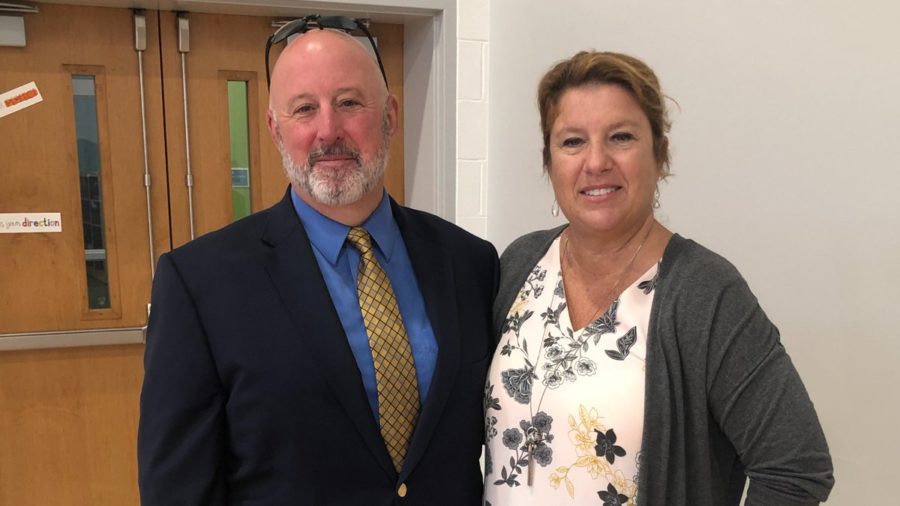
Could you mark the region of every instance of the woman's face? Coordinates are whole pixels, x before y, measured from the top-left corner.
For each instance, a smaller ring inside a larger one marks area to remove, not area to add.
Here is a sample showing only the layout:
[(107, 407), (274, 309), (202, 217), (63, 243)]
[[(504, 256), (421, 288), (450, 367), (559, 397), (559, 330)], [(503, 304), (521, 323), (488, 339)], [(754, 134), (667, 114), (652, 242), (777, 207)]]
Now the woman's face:
[(611, 237), (636, 232), (652, 214), (652, 199), (660, 173), (660, 167), (654, 155), (652, 131), (648, 120), (632, 94), (616, 84), (592, 84), (569, 89), (561, 96), (558, 106), (558, 115), (552, 125), (550, 135), (550, 160), (549, 174), (556, 198), (562, 211), (575, 229)]

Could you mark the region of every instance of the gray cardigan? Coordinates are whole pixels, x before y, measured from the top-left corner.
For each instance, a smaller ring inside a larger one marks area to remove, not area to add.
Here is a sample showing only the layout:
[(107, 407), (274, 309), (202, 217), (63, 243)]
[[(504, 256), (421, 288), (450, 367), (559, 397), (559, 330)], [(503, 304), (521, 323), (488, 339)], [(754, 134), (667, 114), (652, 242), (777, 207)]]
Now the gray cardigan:
[[(767, 318), (737, 270), (723, 258), (692, 241), (674, 234), (662, 257), (650, 318), (647, 352), (644, 422), (637, 501), (643, 506), (718, 506), (739, 504), (747, 476), (751, 479), (745, 505), (771, 506), (816, 504), (826, 499), (834, 482), (830, 454), (812, 403), (780, 340), (777, 329)], [(496, 336), (528, 274), (564, 227), (531, 233), (513, 242), (501, 256), (501, 280), (493, 317)]]

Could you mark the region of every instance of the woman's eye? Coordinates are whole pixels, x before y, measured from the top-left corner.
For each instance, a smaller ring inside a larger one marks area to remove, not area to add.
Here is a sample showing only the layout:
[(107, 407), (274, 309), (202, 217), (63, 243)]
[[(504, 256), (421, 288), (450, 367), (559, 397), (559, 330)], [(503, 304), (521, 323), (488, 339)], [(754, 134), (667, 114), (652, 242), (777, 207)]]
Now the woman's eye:
[(611, 136), (612, 140), (616, 142), (627, 142), (635, 139), (634, 135), (628, 132), (617, 132)]
[(562, 147), (576, 147), (582, 145), (584, 141), (580, 138), (567, 138), (562, 141)]

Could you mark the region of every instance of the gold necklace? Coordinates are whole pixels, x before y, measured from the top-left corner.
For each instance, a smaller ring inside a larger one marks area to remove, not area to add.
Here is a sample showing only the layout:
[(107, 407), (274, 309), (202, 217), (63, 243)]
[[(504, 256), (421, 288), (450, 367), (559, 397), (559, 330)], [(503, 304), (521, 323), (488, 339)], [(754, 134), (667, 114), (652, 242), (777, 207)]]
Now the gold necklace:
[[(616, 296), (618, 293), (618, 288), (633, 265), (650, 234), (655, 227), (655, 222), (648, 229), (634, 253), (625, 267), (621, 272), (618, 278), (611, 288), (603, 293), (602, 301), (605, 301), (611, 295)], [(569, 236), (567, 233), (563, 247), (563, 256), (569, 264), (573, 266), (580, 271), (585, 272), (576, 262), (573, 255), (569, 251), (568, 247), (569, 241)], [(601, 302), (588, 321), (588, 325), (596, 319), (604, 309), (604, 304)]]
[[(527, 485), (532, 487), (534, 472), (534, 451), (544, 442), (547, 435), (535, 426), (535, 411), (540, 409), (549, 386), (545, 383), (536, 409), (532, 404), (533, 397), (529, 398), (529, 408), (531, 424), (525, 431), (525, 448), (528, 454), (528, 466)], [(655, 223), (651, 225), (616, 282), (608, 293), (617, 294), (618, 287), (634, 263), (651, 232), (655, 227)], [(560, 281), (562, 281), (562, 262), (564, 257), (573, 265), (580, 270), (568, 250), (569, 235), (565, 235), (562, 247), (562, 254), (560, 260)], [(541, 341), (541, 346), (533, 368), (536, 370), (543, 354), (544, 345), (549, 329), (549, 325), (545, 325)], [(588, 325), (595, 320), (603, 309), (601, 304), (588, 322)], [(551, 311), (556, 299), (556, 292), (555, 288), (550, 304)]]

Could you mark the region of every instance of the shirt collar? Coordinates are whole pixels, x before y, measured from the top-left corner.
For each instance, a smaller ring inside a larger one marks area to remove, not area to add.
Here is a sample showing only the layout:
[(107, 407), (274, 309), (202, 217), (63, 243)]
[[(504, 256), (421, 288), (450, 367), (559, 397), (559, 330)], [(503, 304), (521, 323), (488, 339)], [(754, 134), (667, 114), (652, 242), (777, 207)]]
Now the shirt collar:
[[(350, 228), (321, 214), (310, 206), (291, 189), (291, 197), (294, 208), (304, 227), (312, 244), (326, 260), (335, 266)], [(391, 211), (390, 201), (386, 192), (384, 192), (380, 203), (362, 225), (372, 237), (375, 247), (379, 249), (386, 260), (390, 261), (397, 241), (400, 237), (400, 233)]]

